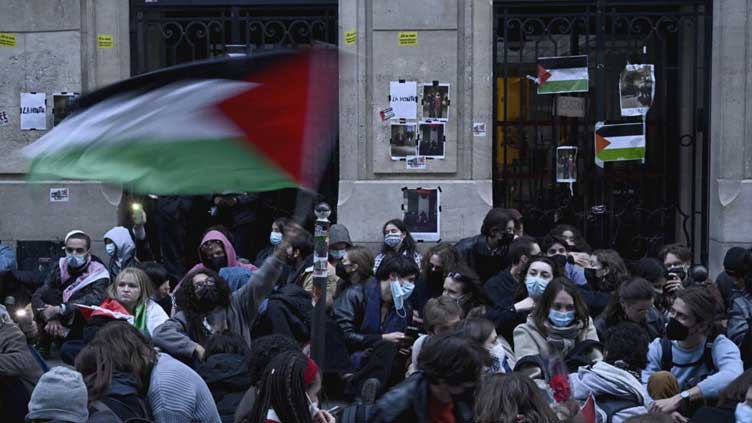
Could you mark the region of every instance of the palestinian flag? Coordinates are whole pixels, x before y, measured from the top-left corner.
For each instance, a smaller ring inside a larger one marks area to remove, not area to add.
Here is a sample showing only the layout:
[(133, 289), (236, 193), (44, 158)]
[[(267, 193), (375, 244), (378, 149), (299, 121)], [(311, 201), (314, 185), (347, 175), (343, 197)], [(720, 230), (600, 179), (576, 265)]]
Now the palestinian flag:
[(550, 94), (576, 92), (586, 92), (589, 90), (588, 75), (588, 55), (580, 56), (552, 57), (544, 57), (538, 58), (538, 76), (536, 80), (538, 84), (537, 94)]
[(606, 125), (601, 122), (597, 122), (595, 129), (595, 154), (596, 164), (602, 167), (602, 162), (613, 161), (636, 160), (643, 160), (645, 156), (646, 137), (643, 122), (635, 123)]
[(54, 178), (96, 180), (122, 184), (132, 191), (157, 194), (198, 194), (228, 192), (262, 191), (293, 187), (315, 190), (337, 134), (337, 93), (338, 81), (336, 49), (315, 48), (303, 51), (289, 51), (236, 58), (199, 62), (142, 75), (99, 90), (81, 98), (80, 109), (23, 152), (31, 161), (30, 174), (33, 180)]

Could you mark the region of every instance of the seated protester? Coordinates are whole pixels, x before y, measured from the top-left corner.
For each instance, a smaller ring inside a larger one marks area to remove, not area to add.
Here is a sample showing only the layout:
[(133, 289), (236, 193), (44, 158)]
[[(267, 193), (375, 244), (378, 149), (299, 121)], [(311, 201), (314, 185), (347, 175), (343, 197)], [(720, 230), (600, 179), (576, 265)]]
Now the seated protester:
[[(281, 280), (276, 284), (281, 285), (287, 283), (292, 283), (303, 287), (303, 279), (307, 276), (307, 272), (312, 273), (314, 240), (310, 232), (304, 230), (290, 245), (287, 249), (287, 257), (286, 268), (290, 270), (287, 275), (287, 280)], [(286, 227), (290, 227), (293, 223), (289, 223)]]
[(516, 363), (514, 356), (514, 352), (508, 342), (502, 337), (498, 337), (493, 323), (485, 319), (479, 318), (469, 318), (462, 321), (457, 327), (457, 332), (469, 339), (481, 345), (488, 351), (490, 360), (484, 368), (485, 373), (489, 374), (502, 373), (511, 373)]
[(399, 219), (394, 219), (385, 223), (382, 232), (384, 239), (381, 251), (375, 258), (373, 272), (377, 274), (378, 268), (387, 255), (392, 254), (398, 254), (406, 256), (413, 259), (416, 265), (419, 267), (423, 256), (418, 252), (416, 243), (403, 221)]
[(235, 413), (234, 421), (239, 423), (244, 422), (252, 422), (252, 417), (251, 412), (254, 407), (257, 395), (257, 386), (261, 380), (265, 369), (272, 359), (286, 352), (295, 351), (300, 351), (299, 345), (293, 340), (285, 336), (279, 335), (272, 335), (254, 339), (253, 343), (250, 350), (248, 367), (249, 371), (248, 379), (251, 385), (241, 400)]
[(640, 260), (637, 265), (636, 269), (635, 276), (643, 278), (652, 284), (655, 295), (654, 306), (663, 316), (667, 318), (671, 304), (673, 303), (674, 296), (664, 292), (663, 289), (666, 283), (665, 270), (662, 263), (655, 258), (647, 257)]
[(290, 351), (273, 358), (266, 368), (258, 385), (258, 394), (248, 422), (285, 423), (335, 423), (334, 417), (326, 411), (319, 409), (318, 393), (321, 389), (321, 375), (315, 362), (300, 352)]
[(574, 283), (579, 286), (586, 285), (587, 281), (584, 274), (584, 268), (576, 264), (574, 258), (570, 253), (570, 247), (563, 239), (553, 236), (548, 236), (542, 239), (541, 243), (542, 253), (551, 259), (560, 267), (564, 269), (564, 276)]
[(508, 209), (494, 208), (488, 212), (483, 221), (479, 235), (460, 240), (456, 245), (457, 249), (467, 265), (476, 272), (483, 283), (508, 266), (508, 252), (515, 235), (516, 222), (512, 213)]
[(729, 314), (734, 307), (734, 300), (739, 297), (743, 297), (748, 295), (746, 290), (745, 281), (748, 275), (752, 275), (752, 254), (746, 249), (739, 247), (732, 247), (726, 254), (724, 260), (724, 272), (716, 279), (716, 285), (721, 293), (724, 301), (725, 309)]
[(68, 233), (65, 238), (65, 247), (66, 257), (60, 259), (57, 266), (52, 268), (43, 285), (33, 294), (32, 303), (37, 319), (42, 325), (43, 335), (48, 340), (53, 337), (59, 339), (70, 340), (81, 339), (84, 323), (82, 317), (77, 313), (76, 304), (92, 306), (98, 306), (105, 298), (110, 279), (107, 269), (97, 257), (91, 254), (91, 238), (82, 231), (75, 230)]
[(603, 421), (620, 423), (632, 416), (646, 414), (652, 401), (641, 381), (640, 373), (646, 364), (649, 340), (644, 330), (635, 323), (625, 322), (609, 328), (606, 334), (606, 348), (604, 360), (589, 366), (582, 367), (575, 373), (570, 374), (569, 380), (573, 398), (580, 401), (585, 401), (591, 393), (595, 399), (600, 414), (606, 417)]
[(126, 320), (147, 336), (151, 336), (158, 326), (167, 321), (169, 317), (159, 305), (152, 300), (151, 282), (144, 272), (136, 268), (127, 268), (122, 270), (112, 284), (107, 288), (107, 298), (95, 309), (80, 307), (81, 314), (86, 317), (87, 321), (83, 331), (83, 339), (64, 342), (61, 351), (61, 357), (66, 364), (71, 364), (84, 345), (92, 340), (100, 328), (113, 320), (122, 319)]
[(205, 361), (199, 365), (196, 371), (206, 383), (212, 394), (223, 423), (233, 423), (234, 415), (243, 397), (251, 385), (251, 381), (249, 377), (249, 370), (250, 350), (241, 337), (228, 333), (217, 333), (208, 338), (206, 350)]
[(336, 266), (336, 273), (339, 278), (334, 298), (338, 297), (351, 286), (361, 284), (366, 282), (373, 276), (374, 256), (368, 248), (360, 246), (354, 246), (347, 249), (343, 258)]
[(664, 290), (669, 294), (675, 294), (674, 291), (678, 289), (682, 289), (687, 287), (693, 285), (690, 269), (692, 258), (692, 254), (690, 249), (680, 244), (671, 244), (665, 246), (660, 250), (658, 255), (659, 261), (663, 264), (667, 281)]
[[(131, 325), (124, 322), (113, 322), (103, 327), (87, 347), (95, 351), (97, 359), (84, 363), (83, 358), (87, 356), (83, 352), (76, 366), (83, 374), (85, 380), (94, 382), (94, 386), (101, 386), (100, 392), (117, 394), (116, 390), (126, 389), (117, 382), (119, 374), (124, 374), (121, 381), (128, 377), (132, 378), (129, 382), (131, 388), (135, 387), (137, 392), (145, 394), (150, 413), (155, 423), (183, 422), (208, 423), (221, 423), (220, 417), (210, 391), (200, 376), (190, 368), (167, 354), (157, 352), (149, 340)], [(128, 407), (132, 412), (136, 407)]]
[(384, 394), (376, 403), (369, 417), (368, 422), (387, 422), (402, 423), (425, 422), (444, 422), (469, 423), (474, 421), (472, 398), (481, 375), (483, 364), (487, 359), (488, 353), (479, 345), (457, 333), (448, 333), (431, 337), (424, 346), (419, 357), (419, 371), (413, 374), (399, 385)]
[(511, 263), (511, 267), (498, 273), (485, 282), (483, 287), (486, 295), (492, 305), (496, 307), (505, 307), (509, 305), (514, 298), (517, 291), (520, 285), (520, 274), (522, 269), (531, 258), (540, 255), (541, 251), (535, 239), (527, 236), (523, 236), (514, 240), (510, 246), (508, 257)]
[(108, 231), (104, 236), (105, 250), (110, 259), (109, 260), (108, 270), (111, 278), (117, 277), (121, 270), (134, 265), (138, 262), (136, 244), (129, 230), (121, 226), (116, 226)]
[(287, 227), (286, 237), (274, 253), (261, 268), (254, 272), (250, 282), (237, 291), (231, 293), (227, 284), (219, 275), (210, 270), (199, 270), (188, 274), (183, 280), (183, 284), (175, 294), (176, 304), (180, 309), (173, 317), (156, 329), (152, 336), (156, 346), (182, 360), (203, 359), (205, 342), (211, 334), (227, 330), (242, 337), (249, 346), (251, 342), (250, 330), (260, 304), (271, 291), (282, 271), (283, 266), (287, 261), (287, 252), (290, 246), (305, 231), (297, 225)]
[[(542, 376), (541, 360), (545, 363), (555, 354), (561, 354), (568, 366), (572, 367), (572, 363), (576, 360), (591, 363), (602, 359), (599, 340), (592, 320), (577, 287), (565, 278), (556, 278), (549, 283), (526, 322), (514, 329), (514, 346), (517, 363), (515, 370), (520, 370), (531, 377), (538, 378)], [(570, 367), (570, 371), (576, 370)]]
[(269, 238), (270, 245), (267, 246), (258, 253), (253, 263), (255, 266), (260, 267), (267, 258), (272, 255), (275, 249), (282, 241), (286, 225), (291, 221), (284, 217), (279, 217), (273, 221)]
[[(75, 370), (63, 366), (59, 366), (51, 369), (40, 377), (38, 382), (31, 395), (31, 399), (28, 404), (29, 411), (25, 418), (28, 423), (62, 422), (67, 423), (89, 423), (88, 401), (87, 389), (81, 374)], [(7, 414), (2, 417), (10, 420)]]
[(450, 298), (456, 301), (463, 311), (463, 316), (465, 316), (474, 308), (486, 303), (481, 284), (475, 272), (463, 263), (458, 263), (455, 268), (450, 268), (443, 285), (444, 289), (442, 295)]
[(474, 423), (516, 423), (520, 422), (551, 423), (560, 423), (559, 419), (549, 405), (543, 391), (528, 377), (519, 373), (511, 373), (509, 374), (496, 374), (482, 378), (480, 385), (476, 393), (474, 406), (475, 414)]
[(590, 288), (597, 291), (612, 293), (625, 281), (630, 279), (631, 277), (619, 253), (611, 249), (596, 250), (590, 255), (588, 265), (584, 270), (586, 279)]
[[(336, 265), (340, 263), (345, 254), (346, 248), (352, 246), (347, 228), (344, 225), (338, 224), (331, 225), (329, 236), (329, 253), (327, 265), (327, 307), (331, 308), (336, 293), (339, 279), (336, 273)], [(314, 298), (314, 303), (317, 302), (320, 295), (318, 287), (314, 287), (313, 278), (313, 262), (311, 257), (310, 265), (305, 269), (304, 274), (298, 282), (299, 285)]]
[(463, 312), (457, 302), (450, 298), (444, 296), (440, 296), (427, 301), (422, 314), (424, 319), (423, 324), (427, 334), (422, 335), (413, 343), (412, 350), (412, 359), (408, 371), (408, 375), (418, 371), (418, 358), (423, 345), (432, 336), (439, 335), (445, 333), (451, 332), (461, 320)]
[(641, 278), (634, 278), (623, 283), (612, 297), (610, 304), (604, 313), (594, 320), (599, 338), (603, 339), (608, 328), (613, 327), (623, 322), (631, 322), (639, 324), (646, 332), (650, 340), (663, 337), (665, 332), (666, 319), (653, 305), (655, 295), (651, 283)]
[(28, 410), (27, 406), (33, 389), (43, 371), (31, 351), (24, 334), (15, 323), (9, 314), (5, 306), (0, 305), (0, 414), (4, 420), (12, 422), (22, 421)]
[(494, 306), (487, 311), (485, 318), (494, 322), (498, 334), (508, 341), (513, 341), (513, 332), (516, 327), (526, 321), (529, 314), (542, 295), (548, 284), (555, 278), (561, 277), (562, 270), (549, 258), (538, 256), (530, 259), (523, 265), (520, 272), (521, 278), (514, 292), (513, 296), (508, 299), (506, 305)]
[[(572, 225), (564, 224), (557, 224), (549, 233), (550, 236), (558, 237), (566, 242), (569, 251), (590, 254), (591, 249), (580, 231)], [(587, 263), (583, 261), (580, 265), (584, 268)]]
[(737, 296), (733, 301), (731, 310), (728, 316), (726, 335), (740, 348), (743, 360), (746, 368), (752, 366), (752, 336), (748, 335), (750, 327), (749, 323), (752, 318), (752, 275), (748, 275), (745, 281), (745, 288), (742, 295)]
[[(311, 294), (296, 284), (277, 285), (261, 304), (255, 319), (252, 324), (251, 337), (255, 338), (275, 334), (287, 336), (295, 340), (298, 344), (303, 345), (310, 342), (311, 330), (313, 319), (313, 308), (315, 300)], [(329, 297), (333, 296), (328, 292)]]
[(351, 380), (350, 393), (360, 392), (360, 384), (372, 377), (379, 377), (382, 387), (389, 386), (397, 377), (404, 375), (406, 359), (410, 350), (403, 350), (409, 346), (405, 332), (412, 320), (412, 311), (407, 301), (414, 288), (413, 282), (418, 272), (418, 268), (413, 259), (403, 255), (390, 255), (385, 258), (374, 278), (366, 284), (353, 286), (338, 298), (334, 307), (334, 317), (344, 336), (351, 358), (352, 367), (356, 370), (364, 370)]
[(724, 423), (752, 423), (752, 369), (745, 371), (722, 391), (717, 404), (709, 404), (701, 408), (692, 416), (691, 423), (701, 423), (705, 422)]
[(671, 308), (670, 319), (666, 329), (666, 338), (654, 340), (650, 345), (648, 356), (648, 364), (642, 375), (643, 383), (648, 383), (648, 389), (652, 398), (656, 400), (652, 406), (652, 410), (667, 413), (678, 411), (683, 402), (691, 404), (701, 400), (710, 400), (718, 397), (721, 390), (743, 371), (739, 349), (731, 340), (720, 334), (716, 318), (718, 301), (711, 291), (703, 287), (691, 287), (680, 291)]
[(461, 259), (457, 250), (454, 246), (448, 243), (440, 243), (431, 247), (422, 258), (420, 266), (420, 274), (416, 282), (415, 292), (410, 296), (410, 303), (419, 318), (420, 314), (428, 300), (442, 295), (443, 291), (444, 282), (450, 269), (454, 268)]
[(341, 224), (332, 224), (329, 230), (329, 247), (328, 251), (329, 257), (329, 264), (336, 266), (343, 258), (347, 249), (353, 246), (347, 227)]
[(151, 283), (152, 290), (152, 295), (151, 299), (161, 306), (167, 315), (170, 316), (172, 310), (171, 281), (166, 269), (163, 264), (152, 261), (140, 262), (136, 267), (143, 271), (148, 276)]
[[(211, 229), (205, 233), (198, 250), (200, 262), (193, 267), (188, 273), (193, 273), (202, 270), (210, 269), (215, 272), (219, 272), (222, 268), (229, 267), (242, 267), (252, 271), (258, 270), (256, 267), (250, 264), (243, 263), (239, 261), (234, 248), (227, 236), (217, 229)], [(177, 292), (182, 282), (182, 280), (175, 288), (173, 293)]]

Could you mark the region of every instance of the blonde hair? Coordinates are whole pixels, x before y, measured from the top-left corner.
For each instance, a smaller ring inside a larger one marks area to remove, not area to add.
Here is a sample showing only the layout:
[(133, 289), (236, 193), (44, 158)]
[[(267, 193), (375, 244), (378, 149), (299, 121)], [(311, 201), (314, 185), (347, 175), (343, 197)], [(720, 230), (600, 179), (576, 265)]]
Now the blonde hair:
[(137, 268), (129, 267), (122, 270), (110, 285), (107, 290), (107, 294), (110, 298), (117, 299), (116, 291), (117, 289), (117, 285), (126, 277), (132, 277), (138, 284), (140, 288), (140, 294), (137, 301), (137, 305), (146, 305), (153, 294), (153, 290), (150, 278), (148, 276), (145, 272)]

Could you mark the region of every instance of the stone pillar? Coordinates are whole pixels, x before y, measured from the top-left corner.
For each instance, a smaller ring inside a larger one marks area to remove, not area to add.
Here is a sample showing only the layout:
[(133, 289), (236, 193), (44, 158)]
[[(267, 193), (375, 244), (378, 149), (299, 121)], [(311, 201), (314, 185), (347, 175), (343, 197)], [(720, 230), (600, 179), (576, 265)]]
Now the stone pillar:
[(749, 19), (752, 8), (752, 0), (715, 0), (713, 15), (712, 75), (711, 97), (711, 152), (709, 207), (709, 229), (710, 273), (713, 278), (722, 270), (722, 261), (727, 250), (734, 246), (749, 247), (752, 241), (752, 74), (749, 67), (752, 62), (752, 23)]
[[(389, 219), (402, 217), (403, 188), (426, 188), (441, 187), (441, 240), (453, 242), (478, 232), (483, 218), (492, 205), (492, 69), (493, 9), (490, 1), (458, 0), (340, 0), (339, 12), (341, 58), (340, 63), (340, 169), (338, 220), (348, 227), (355, 243), (380, 243), (382, 225)], [(435, 81), (450, 84), (449, 120), (446, 125), (445, 160), (429, 160), (427, 170), (407, 170), (405, 162), (390, 159), (390, 124), (380, 120), (379, 111), (388, 107), (389, 82), (396, 80), (416, 81), (420, 84)], [(418, 46), (398, 46), (398, 36), (401, 31), (417, 31)], [(472, 122), (486, 123), (487, 136), (472, 137)], [(348, 31), (358, 31), (356, 44), (346, 44), (344, 38)]]

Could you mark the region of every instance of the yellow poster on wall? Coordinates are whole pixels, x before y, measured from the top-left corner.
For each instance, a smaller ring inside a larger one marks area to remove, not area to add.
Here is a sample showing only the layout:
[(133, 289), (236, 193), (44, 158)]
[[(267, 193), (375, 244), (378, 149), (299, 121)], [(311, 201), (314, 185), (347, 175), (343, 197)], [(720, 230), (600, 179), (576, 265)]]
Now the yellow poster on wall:
[(114, 46), (114, 39), (112, 35), (110, 34), (98, 34), (97, 37), (97, 47), (100, 48), (113, 48)]
[(16, 36), (15, 34), (5, 33), (0, 33), (0, 46), (7, 47), (15, 48), (17, 44)]
[(353, 30), (345, 32), (345, 44), (348, 45), (352, 45), (356, 43), (357, 41), (357, 32), (356, 30)]
[(399, 32), (398, 37), (398, 46), (418, 46), (418, 32)]

